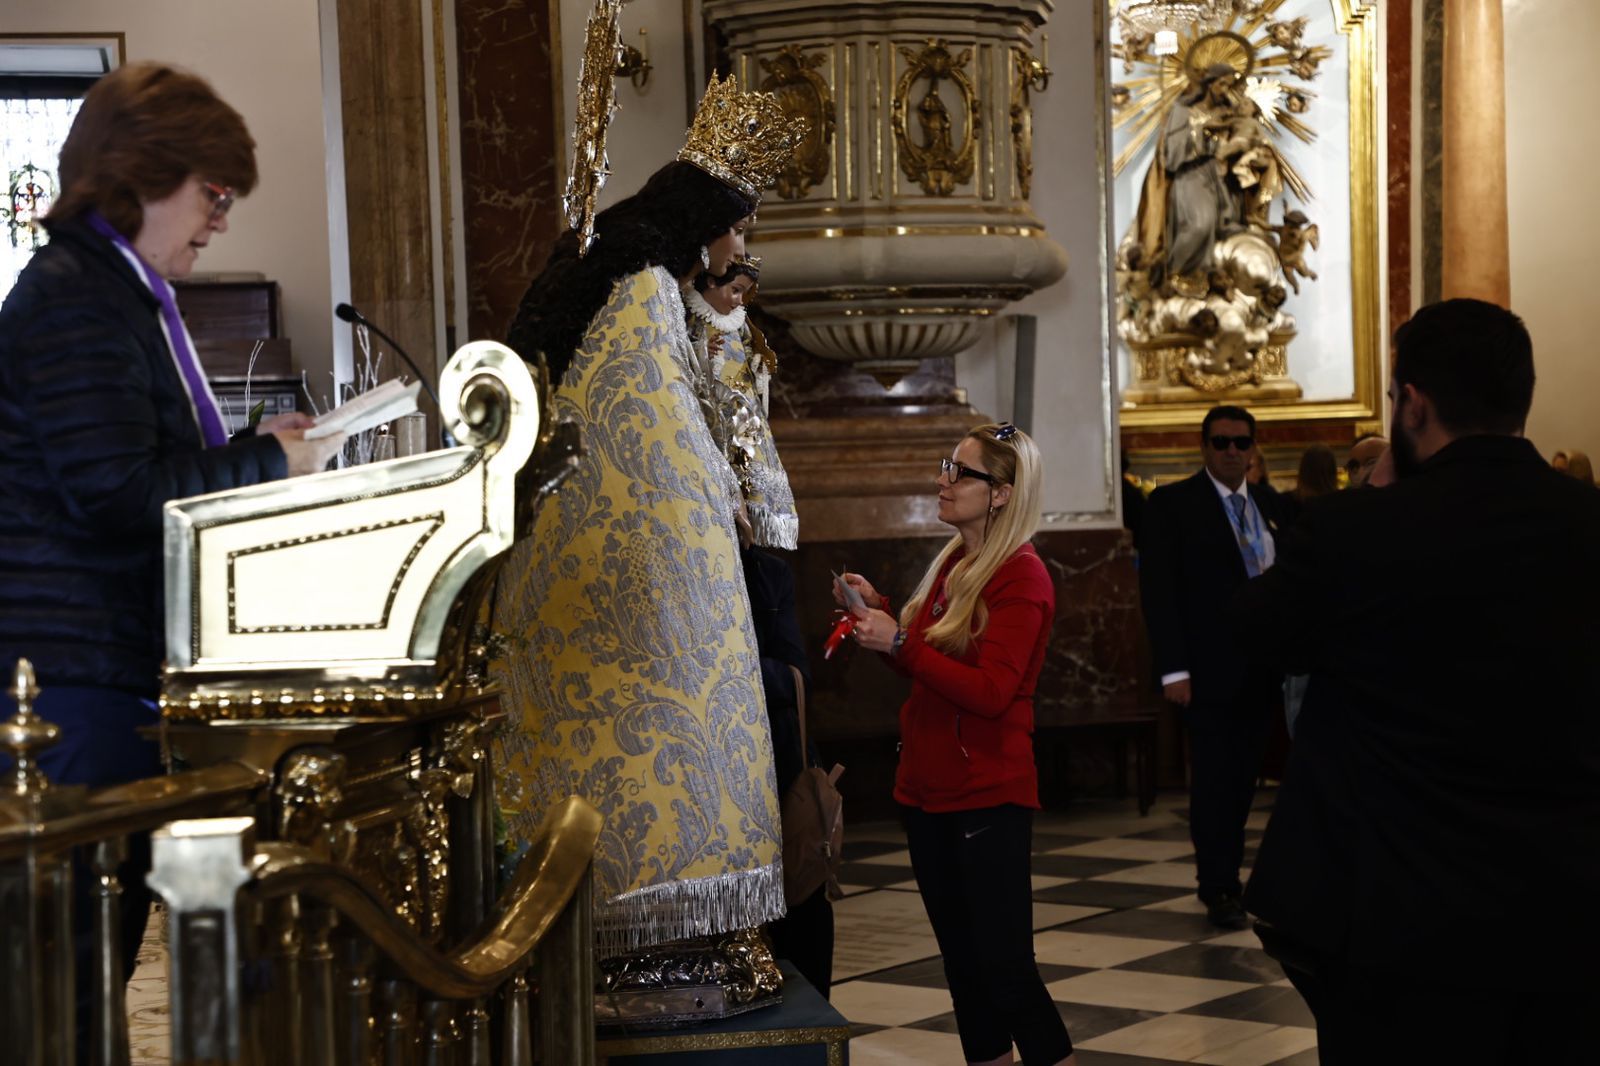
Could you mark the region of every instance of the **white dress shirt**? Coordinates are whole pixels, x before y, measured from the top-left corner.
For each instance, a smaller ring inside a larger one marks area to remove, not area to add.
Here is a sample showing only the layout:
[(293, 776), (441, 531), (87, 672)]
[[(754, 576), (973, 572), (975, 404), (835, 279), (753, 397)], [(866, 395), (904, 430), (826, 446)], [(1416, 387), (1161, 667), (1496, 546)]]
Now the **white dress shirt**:
[[(1259, 531), (1260, 541), (1260, 568), (1263, 573), (1275, 563), (1275, 542), (1271, 532), (1259, 509), (1248, 493), (1248, 481), (1242, 482), (1236, 492), (1221, 482), (1207, 470), (1206, 474), (1218, 493), (1226, 517), (1232, 527), (1232, 505), (1229, 498), (1237, 494), (1245, 499), (1245, 523), (1253, 523), (1253, 528)], [(1182, 670), (1162, 675), (1161, 682), (1163, 686), (1190, 678), (1190, 671)]]

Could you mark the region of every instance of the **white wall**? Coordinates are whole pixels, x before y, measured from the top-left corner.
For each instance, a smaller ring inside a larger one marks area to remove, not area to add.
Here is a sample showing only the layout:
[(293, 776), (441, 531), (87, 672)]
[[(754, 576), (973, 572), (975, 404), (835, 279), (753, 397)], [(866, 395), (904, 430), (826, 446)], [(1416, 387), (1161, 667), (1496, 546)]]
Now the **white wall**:
[[(332, 304), (348, 296), (348, 267), (343, 270), (337, 295), (330, 260), (329, 185), (343, 189), (342, 174), (328, 178), (318, 0), (139, 0), (59, 0), (27, 5), (6, 0), (0, 33), (125, 33), (125, 61), (158, 60), (180, 65), (201, 75), (243, 116), (256, 142), (260, 184), (229, 216), (229, 232), (216, 238), (197, 263), (196, 272), (258, 271), (281, 284), (284, 333), (291, 339), (296, 365), (306, 369), (316, 391), (328, 393), (334, 335)], [(344, 204), (336, 204), (342, 221)]]
[(1511, 285), (1511, 305), (1526, 321), (1533, 340), (1538, 379), (1528, 434), (1547, 456), (1558, 450), (1582, 450), (1600, 459), (1600, 357), (1594, 344), (1591, 260), (1600, 230), (1587, 195), (1600, 162), (1600, 127), (1591, 114), (1593, 100), (1600, 98), (1600, 69), (1593, 61), (1592, 42), (1600, 38), (1600, 5), (1591, 0), (1507, 0), (1504, 7)]
[[(1048, 24), (1052, 79), (1046, 92), (1034, 94), (1034, 173), (1031, 202), (1049, 234), (1067, 250), (1069, 266), (1064, 279), (1014, 305), (1010, 311), (1037, 316), (1036, 370), (1030, 431), (1043, 452), (1045, 464), (1044, 504), (1048, 526), (1116, 525), (1116, 425), (1107, 392), (1121, 387), (1113, 380), (1104, 314), (1103, 240), (1096, 100), (1094, 9), (1087, 3), (1059, 0)], [(1013, 417), (1011, 387), (1015, 330), (1002, 320), (977, 345), (957, 357), (958, 380), (976, 408), (1000, 418)]]

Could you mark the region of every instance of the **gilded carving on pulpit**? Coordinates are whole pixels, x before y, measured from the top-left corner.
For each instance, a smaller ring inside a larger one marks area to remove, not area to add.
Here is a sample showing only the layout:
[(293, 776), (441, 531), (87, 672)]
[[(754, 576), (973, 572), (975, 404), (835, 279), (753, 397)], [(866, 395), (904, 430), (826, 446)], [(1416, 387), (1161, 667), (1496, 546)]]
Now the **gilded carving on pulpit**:
[(809, 126), (806, 136), (776, 179), (776, 191), (784, 200), (804, 199), (809, 189), (825, 180), (829, 174), (836, 117), (833, 95), (827, 80), (817, 71), (827, 61), (827, 52), (819, 51), (808, 54), (799, 44), (789, 43), (772, 58), (762, 58), (758, 61), (766, 76), (759, 85), (759, 91), (773, 93), (786, 112), (803, 118)]
[[(896, 83), (893, 99), (892, 122), (901, 166), (908, 178), (919, 183), (928, 195), (950, 196), (958, 185), (972, 180), (976, 155), (977, 131), (980, 124), (978, 92), (967, 70), (974, 56), (971, 47), (952, 54), (947, 41), (935, 37), (919, 50), (903, 46), (899, 50), (906, 65)], [(956, 91), (957, 112), (954, 116), (940, 93), (941, 80), (950, 83)], [(927, 82), (920, 98), (912, 103), (918, 84)], [(917, 132), (909, 128), (914, 110)]]
[(1030, 87), (1037, 61), (1023, 50), (1013, 50), (1012, 91), (1010, 105), (1011, 130), (1015, 157), (1015, 167), (1018, 195), (1024, 199), (1030, 198), (1033, 169), (1033, 129)]
[(1116, 125), (1133, 131), (1114, 163), (1118, 174), (1153, 141), (1154, 152), (1139, 187), (1136, 211), (1119, 244), (1116, 259), (1117, 327), (1141, 374), (1136, 399), (1160, 399), (1174, 387), (1214, 393), (1245, 389), (1259, 399), (1299, 397), (1301, 388), (1287, 377), (1288, 348), (1301, 328), (1285, 305), (1303, 279), (1316, 280), (1309, 254), (1319, 247), (1320, 229), (1295, 202), (1309, 204), (1312, 192), (1290, 158), (1288, 138), (1310, 145), (1317, 135), (1302, 120), (1315, 93), (1287, 79), (1313, 80), (1332, 50), (1303, 41), (1308, 19), (1274, 20), (1284, 0), (1236, 2), (1220, 28), (1179, 31), (1176, 55), (1156, 56), (1151, 36), (1125, 32), (1113, 49), (1129, 77), (1110, 92)]

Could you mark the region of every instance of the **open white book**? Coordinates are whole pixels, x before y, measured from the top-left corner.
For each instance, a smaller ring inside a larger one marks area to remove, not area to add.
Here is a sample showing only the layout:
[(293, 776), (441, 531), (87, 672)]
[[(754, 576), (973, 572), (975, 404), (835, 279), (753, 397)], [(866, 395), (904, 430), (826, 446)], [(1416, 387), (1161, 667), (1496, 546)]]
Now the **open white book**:
[(317, 417), (314, 426), (305, 432), (305, 439), (317, 439), (343, 432), (352, 435), (388, 422), (418, 410), (417, 397), (420, 390), (420, 382), (405, 383), (396, 377), (366, 392), (353, 396), (337, 407)]

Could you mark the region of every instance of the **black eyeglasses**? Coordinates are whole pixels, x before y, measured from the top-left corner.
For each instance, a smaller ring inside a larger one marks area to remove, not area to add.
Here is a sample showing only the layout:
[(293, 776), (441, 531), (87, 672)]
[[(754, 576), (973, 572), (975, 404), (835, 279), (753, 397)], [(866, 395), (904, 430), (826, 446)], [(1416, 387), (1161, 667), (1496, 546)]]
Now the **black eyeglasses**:
[(995, 486), (1001, 483), (996, 477), (988, 473), (974, 469), (951, 459), (946, 458), (941, 460), (941, 473), (953, 484), (959, 481), (964, 477), (968, 477), (983, 481)]
[(1226, 450), (1231, 443), (1238, 451), (1243, 452), (1250, 450), (1254, 444), (1253, 436), (1246, 435), (1236, 436), (1213, 435), (1209, 437), (1209, 442), (1212, 449), (1220, 452)]

